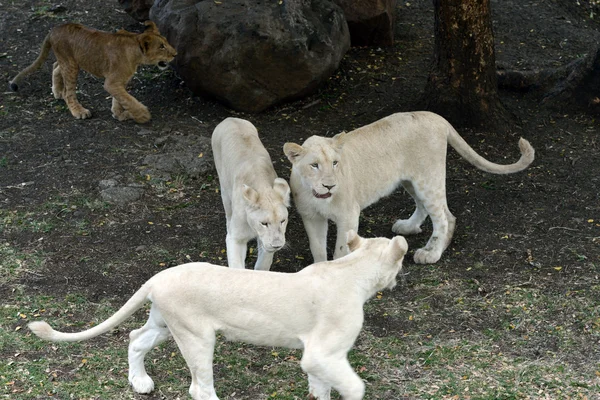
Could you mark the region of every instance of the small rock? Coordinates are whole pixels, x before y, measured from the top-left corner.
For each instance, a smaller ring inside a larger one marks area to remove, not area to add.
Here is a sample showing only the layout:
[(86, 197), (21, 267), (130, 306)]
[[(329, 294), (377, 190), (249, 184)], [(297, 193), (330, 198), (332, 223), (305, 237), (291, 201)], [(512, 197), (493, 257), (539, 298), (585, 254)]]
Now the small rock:
[(122, 206), (131, 203), (140, 199), (144, 192), (144, 190), (139, 188), (130, 187), (126, 186), (127, 187), (110, 187), (101, 191), (101, 198), (105, 201), (114, 204)]

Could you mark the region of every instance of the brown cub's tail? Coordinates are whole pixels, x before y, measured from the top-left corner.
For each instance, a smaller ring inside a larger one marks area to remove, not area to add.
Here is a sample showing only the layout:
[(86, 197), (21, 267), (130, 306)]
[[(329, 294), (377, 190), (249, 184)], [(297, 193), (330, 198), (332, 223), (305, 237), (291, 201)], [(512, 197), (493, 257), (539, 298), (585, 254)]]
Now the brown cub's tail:
[(23, 78), (38, 70), (47, 58), (51, 49), (50, 36), (50, 32), (46, 37), (41, 47), (41, 51), (37, 59), (29, 66), (23, 70), (10, 81), (9, 84), (10, 89), (15, 92), (18, 91), (18, 82)]

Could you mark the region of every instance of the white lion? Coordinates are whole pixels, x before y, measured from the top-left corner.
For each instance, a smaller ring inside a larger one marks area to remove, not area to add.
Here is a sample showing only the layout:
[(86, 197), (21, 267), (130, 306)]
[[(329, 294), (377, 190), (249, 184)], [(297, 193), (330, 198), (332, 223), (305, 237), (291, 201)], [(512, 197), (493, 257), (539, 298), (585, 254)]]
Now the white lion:
[(248, 241), (257, 238), (258, 246), (258, 257), (254, 268), (258, 270), (270, 270), (274, 253), (285, 245), (285, 234), (288, 221), (288, 209), (290, 202), (290, 189), (288, 184), (283, 178), (278, 178), (272, 164), (271, 158), (259, 139), (257, 131), (253, 124), (246, 120), (235, 118), (227, 118), (214, 129), (212, 136), (212, 149), (220, 183), (222, 201), (225, 209), (227, 224), (227, 232), (226, 241), (228, 265), (233, 268), (244, 268)]
[(302, 144), (288, 143), (284, 144), (284, 152), (292, 164), (290, 183), (295, 204), (302, 218), (309, 240), (311, 251), (315, 262), (327, 260), (326, 248), (328, 220), (333, 220), (337, 226), (337, 237), (334, 258), (338, 258), (349, 252), (344, 240), (346, 231), (358, 230), (360, 210), (390, 194), (401, 184), (416, 202), (416, 210), (408, 220), (397, 220), (392, 227), (394, 233), (407, 235), (421, 232), (421, 226), (428, 215), (432, 219), (433, 232), (426, 246), (416, 250), (414, 257), (415, 263), (435, 263), (449, 244), (455, 228), (455, 218), (448, 210), (445, 185), (447, 144), (451, 145), (460, 155), (476, 167), (489, 173), (506, 174), (521, 171), (531, 164), (534, 159), (534, 150), (527, 140), (521, 138), (519, 142), (521, 157), (515, 164), (501, 165), (490, 162), (476, 153), (444, 118), (431, 112), (409, 112), (394, 114), (348, 133), (341, 133), (332, 138), (312, 136)]
[(146, 353), (172, 335), (191, 371), (192, 381), (189, 392), (194, 400), (218, 400), (214, 387), (212, 365), (216, 333), (220, 332), (229, 340), (244, 341), (258, 345), (291, 347), (304, 349), (300, 367), (308, 374), (310, 395), (316, 400), (329, 400), (331, 388), (337, 390), (345, 400), (358, 400), (363, 398), (365, 385), (349, 364), (346, 356), (362, 328), (364, 303), (378, 291), (394, 287), (408, 245), (403, 237), (364, 239), (349, 231), (347, 244), (352, 252), (347, 256), (338, 260), (311, 265), (296, 273), (285, 273), (231, 269), (205, 263), (190, 263), (171, 268), (158, 273), (144, 284), (119, 311), (100, 324), (83, 332), (65, 333), (53, 330), (46, 322), (38, 321), (29, 324), (29, 328), (41, 338), (53, 341), (79, 341), (89, 339), (109, 331), (129, 317), (148, 301), (152, 301), (149, 318), (143, 327), (131, 332), (129, 350), (129, 381), (137, 393), (150, 393), (155, 384), (145, 371), (144, 360)]

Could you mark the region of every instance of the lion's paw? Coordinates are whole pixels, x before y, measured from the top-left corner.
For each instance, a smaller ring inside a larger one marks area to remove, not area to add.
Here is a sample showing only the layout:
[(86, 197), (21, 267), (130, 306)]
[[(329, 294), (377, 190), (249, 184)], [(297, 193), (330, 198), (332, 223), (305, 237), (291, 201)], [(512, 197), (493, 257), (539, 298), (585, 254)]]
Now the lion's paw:
[(409, 220), (399, 220), (394, 223), (392, 227), (392, 231), (397, 234), (404, 235), (417, 234), (422, 232), (420, 226), (416, 226), (413, 224), (409, 223)]
[(151, 116), (150, 112), (146, 109), (144, 110), (141, 110), (143, 111), (135, 114), (137, 115), (133, 116), (133, 120), (134, 119), (136, 123), (145, 123), (151, 120)]
[(143, 376), (139, 376), (129, 377), (129, 381), (134, 391), (138, 393), (145, 394), (152, 392), (154, 389), (154, 383), (152, 379), (147, 374)]
[(72, 110), (72, 115), (77, 119), (87, 119), (91, 117), (92, 115), (91, 111), (82, 107), (80, 109), (73, 111)]
[(117, 112), (114, 112), (114, 110), (112, 115), (113, 117), (114, 118), (121, 122), (130, 119), (132, 119), (132, 117), (128, 111), (121, 110)]
[(436, 262), (440, 259), (441, 255), (436, 252), (424, 248), (420, 248), (415, 251), (414, 258), (414, 262), (420, 264), (431, 264)]

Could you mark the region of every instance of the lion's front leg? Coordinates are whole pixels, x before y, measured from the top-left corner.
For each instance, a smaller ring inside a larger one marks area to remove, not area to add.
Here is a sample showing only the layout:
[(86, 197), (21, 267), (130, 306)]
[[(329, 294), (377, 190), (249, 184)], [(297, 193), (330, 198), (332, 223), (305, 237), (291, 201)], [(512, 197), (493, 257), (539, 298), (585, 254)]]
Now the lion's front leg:
[(327, 261), (327, 248), (326, 250), (327, 240), (328, 221), (325, 217), (315, 214), (309, 217), (307, 216), (302, 216), (303, 223), (306, 230), (309, 241), (309, 246), (313, 257), (313, 261), (315, 262)]
[(226, 240), (226, 245), (228, 265), (230, 268), (234, 268), (245, 269), (245, 261), (247, 249), (247, 242), (248, 241), (234, 238), (230, 233), (227, 233)]
[(257, 260), (254, 267), (255, 270), (266, 270), (266, 271), (270, 270), (273, 260), (274, 256), (274, 252), (270, 252), (265, 250), (263, 245), (259, 238), (257, 240), (258, 244), (257, 249), (258, 247), (258, 255)]
[(113, 82), (107, 78), (104, 84), (105, 89), (113, 98), (111, 111), (112, 111), (114, 117), (120, 121), (131, 119), (138, 123), (143, 123), (148, 122), (151, 118), (150, 113), (146, 106), (145, 106), (132, 96), (125, 90), (125, 83)]
[(349, 211), (338, 220), (336, 222), (337, 229), (336, 240), (336, 246), (334, 252), (334, 259), (338, 259), (350, 253), (347, 243), (347, 232), (351, 230), (358, 232), (360, 211), (360, 207), (358, 205), (354, 205), (352, 210)]
[(111, 110), (113, 118), (114, 118), (120, 121), (124, 121), (129, 119), (133, 119), (133, 118), (130, 113), (125, 110), (121, 104), (117, 101), (115, 97), (112, 97), (112, 101)]

